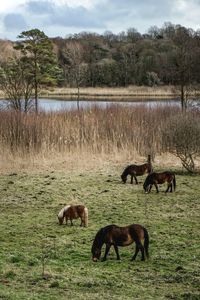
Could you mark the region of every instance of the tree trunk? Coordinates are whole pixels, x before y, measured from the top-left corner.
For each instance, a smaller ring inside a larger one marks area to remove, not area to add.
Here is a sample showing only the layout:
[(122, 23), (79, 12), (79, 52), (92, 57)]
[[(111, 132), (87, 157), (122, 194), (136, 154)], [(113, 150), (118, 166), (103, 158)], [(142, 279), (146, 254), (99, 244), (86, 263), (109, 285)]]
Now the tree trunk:
[(185, 99), (184, 94), (184, 85), (181, 85), (181, 108), (183, 113), (184, 109), (184, 103)]

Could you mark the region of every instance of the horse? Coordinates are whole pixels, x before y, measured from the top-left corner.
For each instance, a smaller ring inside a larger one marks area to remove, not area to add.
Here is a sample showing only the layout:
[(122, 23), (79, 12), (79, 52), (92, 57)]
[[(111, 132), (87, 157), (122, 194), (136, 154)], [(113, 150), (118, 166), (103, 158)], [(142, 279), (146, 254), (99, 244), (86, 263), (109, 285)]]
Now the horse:
[(118, 246), (127, 246), (135, 242), (136, 246), (135, 253), (131, 259), (131, 261), (135, 260), (139, 251), (141, 251), (142, 256), (141, 260), (144, 261), (146, 256), (148, 259), (149, 255), (148, 251), (149, 245), (149, 237), (147, 229), (141, 225), (137, 224), (133, 224), (128, 226), (122, 227), (115, 225), (109, 225), (100, 229), (97, 233), (93, 242), (91, 250), (92, 254), (92, 259), (95, 263), (100, 259), (101, 255), (101, 249), (104, 243), (106, 246), (105, 253), (102, 261), (105, 261), (110, 249), (113, 245), (117, 256), (117, 260), (120, 260), (119, 252), (118, 250)]
[(130, 175), (131, 177), (131, 184), (133, 184), (133, 176), (135, 180), (135, 183), (138, 184), (138, 182), (136, 176), (140, 176), (146, 174), (146, 173), (148, 174), (152, 172), (153, 171), (151, 161), (151, 157), (152, 156), (148, 155), (148, 159), (147, 163), (141, 164), (143, 165), (138, 165), (132, 164), (127, 166), (124, 170), (121, 176), (123, 183), (126, 183), (127, 180), (127, 176)]
[(158, 173), (154, 172), (150, 174), (147, 176), (143, 185), (143, 187), (145, 191), (145, 193), (150, 193), (152, 186), (154, 185), (158, 194), (159, 190), (158, 189), (158, 184), (162, 184), (166, 182), (167, 182), (167, 188), (165, 192), (167, 192), (170, 190), (171, 193), (174, 188), (174, 192), (176, 188), (176, 181), (175, 174), (169, 171), (164, 171), (166, 172)]
[(66, 222), (67, 225), (69, 219), (71, 223), (71, 226), (73, 226), (73, 224), (72, 220), (75, 219), (79, 218), (81, 219), (81, 223), (80, 226), (88, 227), (88, 209), (83, 205), (66, 205), (66, 206), (62, 208), (58, 215), (59, 224), (62, 225), (64, 221), (65, 218)]

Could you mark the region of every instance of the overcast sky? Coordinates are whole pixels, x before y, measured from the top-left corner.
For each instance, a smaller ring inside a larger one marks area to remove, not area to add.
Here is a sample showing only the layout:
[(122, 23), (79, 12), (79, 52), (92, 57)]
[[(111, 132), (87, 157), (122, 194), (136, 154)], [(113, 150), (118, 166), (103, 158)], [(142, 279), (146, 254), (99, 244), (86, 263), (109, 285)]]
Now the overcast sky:
[(78, 33), (83, 31), (100, 33), (101, 34), (108, 30), (117, 33), (125, 31), (129, 28), (135, 28), (142, 33), (146, 33), (149, 27), (154, 25), (161, 27), (166, 22), (170, 22), (174, 24), (179, 24), (197, 30), (200, 26), (200, 0), (2, 0), (0, 6), (0, 38), (15, 40), (18, 34), (22, 31), (37, 28), (45, 32), (50, 37), (54, 37), (58, 36), (63, 37), (71, 33)]

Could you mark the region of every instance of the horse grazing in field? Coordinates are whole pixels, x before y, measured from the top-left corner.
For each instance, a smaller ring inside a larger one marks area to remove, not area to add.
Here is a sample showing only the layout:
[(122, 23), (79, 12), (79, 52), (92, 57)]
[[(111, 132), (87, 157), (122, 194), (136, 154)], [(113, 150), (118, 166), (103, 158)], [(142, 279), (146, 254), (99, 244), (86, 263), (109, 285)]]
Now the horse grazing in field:
[(66, 222), (66, 225), (69, 219), (71, 223), (71, 227), (73, 225), (72, 220), (75, 219), (79, 218), (81, 219), (81, 223), (80, 226), (83, 226), (83, 224), (86, 228), (88, 225), (88, 209), (83, 205), (68, 205), (64, 207), (63, 207), (59, 213), (58, 216), (59, 224), (62, 225), (64, 221), (65, 218)]
[(135, 180), (135, 183), (138, 184), (138, 182), (136, 176), (140, 176), (146, 174), (146, 173), (148, 174), (152, 172), (151, 156), (149, 155), (148, 154), (148, 159), (147, 163), (141, 165), (137, 165), (133, 164), (126, 167), (121, 176), (123, 183), (126, 183), (127, 179), (127, 176), (130, 175), (131, 177), (131, 184), (133, 184), (133, 176)]
[(118, 250), (118, 246), (127, 246), (135, 242), (136, 244), (136, 248), (135, 253), (130, 261), (137, 259), (135, 258), (140, 250), (142, 254), (142, 260), (145, 261), (145, 254), (148, 259), (149, 255), (148, 253), (149, 243), (149, 236), (147, 230), (142, 226), (138, 224), (133, 224), (125, 227), (121, 227), (114, 225), (109, 225), (100, 229), (97, 233), (93, 242), (92, 249), (91, 248), (92, 256), (92, 260), (95, 262), (100, 259), (101, 255), (101, 251), (103, 244), (107, 244), (106, 245), (105, 253), (102, 261), (105, 261), (109, 252), (111, 246), (114, 246), (115, 251), (117, 256), (117, 260), (120, 260), (120, 258)]
[(144, 182), (143, 187), (146, 193), (148, 193), (150, 192), (153, 185), (155, 186), (157, 193), (159, 192), (158, 188), (158, 184), (162, 184), (166, 182), (167, 182), (167, 188), (165, 192), (167, 192), (170, 190), (171, 193), (173, 188), (175, 192), (176, 186), (176, 181), (175, 174), (171, 172), (167, 171), (164, 172), (160, 173), (158, 173), (154, 172), (148, 175)]

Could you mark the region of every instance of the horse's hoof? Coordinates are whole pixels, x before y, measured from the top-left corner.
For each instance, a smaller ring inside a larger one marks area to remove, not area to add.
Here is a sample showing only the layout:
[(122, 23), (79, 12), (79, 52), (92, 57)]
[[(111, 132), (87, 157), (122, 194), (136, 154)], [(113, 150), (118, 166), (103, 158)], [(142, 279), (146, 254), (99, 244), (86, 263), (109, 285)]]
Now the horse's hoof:
[(99, 260), (96, 258), (91, 259), (94, 261), (92, 262), (97, 262)]

